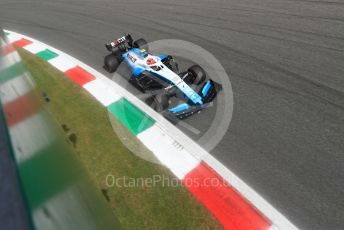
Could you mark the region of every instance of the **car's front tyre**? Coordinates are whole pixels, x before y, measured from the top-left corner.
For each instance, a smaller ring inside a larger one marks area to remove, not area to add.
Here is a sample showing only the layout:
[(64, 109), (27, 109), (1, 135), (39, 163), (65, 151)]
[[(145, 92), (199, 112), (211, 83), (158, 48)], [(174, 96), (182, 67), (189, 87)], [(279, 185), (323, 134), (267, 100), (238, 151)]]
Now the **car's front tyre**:
[(157, 112), (161, 112), (165, 110), (169, 107), (170, 102), (169, 101), (169, 97), (167, 95), (163, 94), (156, 94), (158, 95), (154, 95), (146, 100), (146, 103)]
[(188, 72), (192, 75), (192, 79), (189, 80), (191, 84), (199, 85), (203, 83), (206, 79), (206, 73), (203, 68), (198, 65), (192, 65), (188, 70)]

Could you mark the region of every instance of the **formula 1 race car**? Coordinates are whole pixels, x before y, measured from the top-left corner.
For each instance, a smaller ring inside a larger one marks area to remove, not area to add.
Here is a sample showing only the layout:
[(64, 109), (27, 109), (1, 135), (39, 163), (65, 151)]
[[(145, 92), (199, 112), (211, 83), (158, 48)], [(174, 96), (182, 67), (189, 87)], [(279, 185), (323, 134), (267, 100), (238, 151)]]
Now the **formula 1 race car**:
[[(158, 112), (163, 112), (163, 115), (171, 119), (175, 118), (182, 119), (199, 112), (212, 102), (222, 88), (220, 84), (210, 79), (206, 80), (207, 77), (205, 71), (198, 65), (192, 65), (187, 71), (179, 72), (177, 64), (172, 56), (160, 54), (156, 56), (150, 53), (147, 42), (143, 38), (134, 41), (130, 34), (126, 35), (112, 42), (104, 45), (111, 53), (104, 58), (104, 69), (110, 73), (115, 72), (123, 60), (125, 61), (132, 73), (129, 82), (145, 94), (149, 92), (152, 94), (145, 102)], [(171, 106), (171, 97), (179, 99), (179, 103)], [(198, 86), (199, 90), (194, 89)]]

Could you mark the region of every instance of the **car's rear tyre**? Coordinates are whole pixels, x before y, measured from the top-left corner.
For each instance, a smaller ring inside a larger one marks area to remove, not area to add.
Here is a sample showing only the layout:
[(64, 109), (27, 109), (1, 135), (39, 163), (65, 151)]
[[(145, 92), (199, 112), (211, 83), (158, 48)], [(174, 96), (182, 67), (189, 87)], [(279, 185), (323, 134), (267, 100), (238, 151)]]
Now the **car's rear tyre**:
[(133, 43), (133, 45), (135, 48), (144, 49), (147, 51), (149, 51), (148, 43), (147, 43), (145, 39), (141, 38), (137, 40)]
[(192, 84), (199, 85), (203, 83), (206, 79), (206, 74), (202, 67), (201, 67), (198, 65), (192, 65), (188, 70), (188, 72), (194, 77), (188, 80)]
[(108, 55), (104, 58), (104, 66), (105, 70), (106, 70), (111, 73), (115, 72), (120, 64), (120, 62), (116, 56), (112, 54)]
[(154, 95), (146, 100), (146, 103), (157, 112), (161, 112), (165, 110), (169, 107), (169, 97), (167, 95), (163, 94), (156, 94), (158, 95)]

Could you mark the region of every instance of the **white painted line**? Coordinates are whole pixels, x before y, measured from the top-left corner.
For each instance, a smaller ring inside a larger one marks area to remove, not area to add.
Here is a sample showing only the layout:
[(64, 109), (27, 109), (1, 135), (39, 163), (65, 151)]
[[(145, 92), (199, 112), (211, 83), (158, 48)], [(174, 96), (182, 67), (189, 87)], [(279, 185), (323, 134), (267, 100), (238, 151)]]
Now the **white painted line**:
[(45, 47), (42, 43), (35, 42), (33, 43), (23, 47), (26, 50), (34, 54), (35, 54), (42, 51), (46, 49), (46, 45)]
[(70, 69), (75, 67), (77, 65), (70, 60), (69, 59), (66, 55), (60, 55), (48, 61), (49, 63), (62, 72), (65, 72)]
[(138, 139), (145, 144), (146, 147), (153, 152), (160, 162), (172, 171), (176, 175), (178, 179), (184, 179), (185, 175), (197, 166), (201, 161), (197, 159), (188, 154), (186, 150), (167, 135), (157, 126), (153, 124), (153, 126), (137, 135)]
[[(10, 33), (7, 37), (11, 43), (12, 43), (23, 38), (24, 36), (20, 34), (18, 34), (14, 32), (10, 32)], [(5, 31), (6, 33), (6, 30)]]
[(84, 85), (83, 88), (84, 88), (92, 95), (102, 104), (106, 107), (114, 102), (119, 100), (122, 96), (115, 92), (112, 87), (111, 87), (107, 85), (102, 81), (98, 79), (96, 79), (94, 80), (89, 82)]
[(277, 226), (273, 225), (267, 230), (279, 230), (279, 228)]

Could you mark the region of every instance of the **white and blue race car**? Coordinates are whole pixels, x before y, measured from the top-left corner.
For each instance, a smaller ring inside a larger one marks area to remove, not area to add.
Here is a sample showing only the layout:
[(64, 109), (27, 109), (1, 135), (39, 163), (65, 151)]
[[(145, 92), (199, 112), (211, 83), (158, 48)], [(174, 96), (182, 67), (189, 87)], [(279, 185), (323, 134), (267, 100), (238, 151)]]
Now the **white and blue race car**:
[[(176, 118), (183, 119), (196, 113), (207, 107), (214, 99), (222, 88), (220, 84), (210, 79), (206, 80), (207, 77), (205, 71), (198, 65), (191, 66), (187, 71), (179, 72), (177, 64), (172, 56), (168, 55), (154, 55), (150, 53), (147, 42), (143, 38), (134, 41), (129, 33), (113, 42), (104, 45), (111, 53), (104, 58), (104, 69), (111, 73), (115, 72), (121, 63), (125, 61), (132, 73), (129, 82), (144, 93), (150, 92), (152, 94), (145, 102), (158, 112), (163, 112), (164, 116), (171, 119)], [(177, 103), (171, 106), (171, 97), (179, 99)], [(196, 90), (197, 86), (200, 89)]]

